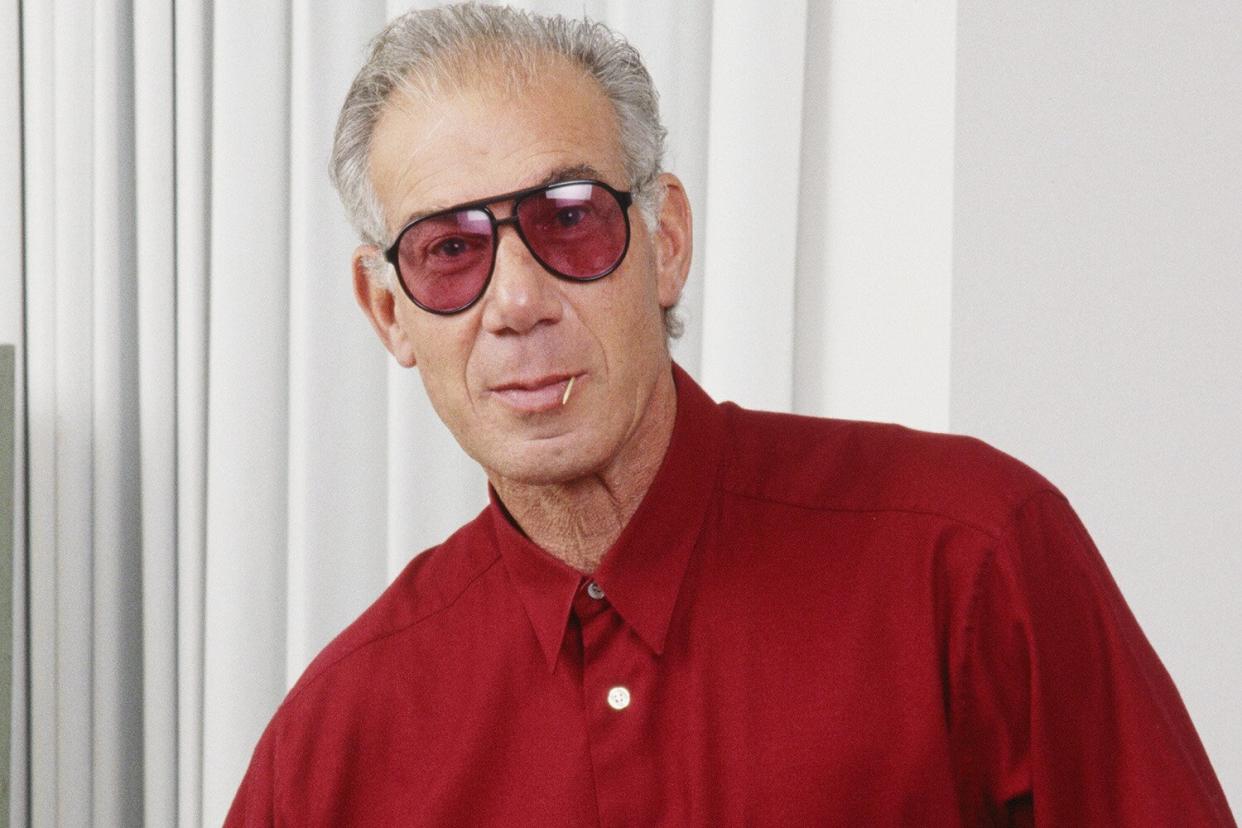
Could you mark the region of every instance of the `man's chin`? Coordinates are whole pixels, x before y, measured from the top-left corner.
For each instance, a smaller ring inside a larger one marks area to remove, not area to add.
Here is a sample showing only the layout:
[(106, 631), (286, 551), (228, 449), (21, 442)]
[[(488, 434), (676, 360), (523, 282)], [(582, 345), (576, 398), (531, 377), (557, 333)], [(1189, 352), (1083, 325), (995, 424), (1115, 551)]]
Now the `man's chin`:
[(491, 477), (499, 477), (509, 484), (537, 486), (565, 485), (594, 474), (599, 464), (590, 449), (572, 435), (560, 435), (555, 437), (527, 440), (490, 464), (483, 462)]

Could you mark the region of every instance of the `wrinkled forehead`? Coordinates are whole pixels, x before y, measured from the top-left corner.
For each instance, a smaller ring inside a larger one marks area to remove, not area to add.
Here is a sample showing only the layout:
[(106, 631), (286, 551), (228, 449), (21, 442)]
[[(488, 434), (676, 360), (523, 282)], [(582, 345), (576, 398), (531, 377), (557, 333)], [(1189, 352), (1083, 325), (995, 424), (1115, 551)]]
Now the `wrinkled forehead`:
[(615, 109), (596, 80), (565, 58), (549, 57), (545, 62), (524, 67), (519, 74), (507, 74), (503, 67), (478, 65), (478, 71), (428, 85), (418, 78), (389, 95), (373, 135), (369, 162), (374, 187), (389, 235), (418, 215), (542, 183), (561, 169), (589, 169), (598, 172), (598, 177), (621, 190), (629, 187), (619, 139)]

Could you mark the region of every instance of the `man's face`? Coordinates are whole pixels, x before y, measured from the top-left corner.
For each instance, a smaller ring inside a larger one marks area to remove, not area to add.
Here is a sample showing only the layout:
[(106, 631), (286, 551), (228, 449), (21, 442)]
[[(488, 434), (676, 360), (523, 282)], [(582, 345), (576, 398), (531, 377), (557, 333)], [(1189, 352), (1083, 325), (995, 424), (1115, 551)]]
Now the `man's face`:
[[(466, 311), (444, 317), (419, 309), (399, 289), (388, 295), (363, 285), (357, 258), (354, 271), (360, 299), (384, 341), (402, 365), (417, 365), (431, 402), (460, 444), (492, 477), (537, 484), (569, 482), (604, 470), (640, 438), (656, 385), (669, 369), (661, 309), (676, 302), (689, 263), (689, 210), (665, 209), (660, 232), (650, 233), (636, 207), (630, 207), (631, 242), (625, 259), (613, 273), (596, 282), (572, 283), (549, 274), (532, 257), (512, 227), (501, 227), (492, 281), (481, 299)], [(621, 190), (628, 190), (612, 107), (593, 80), (567, 64), (549, 61), (539, 80), (512, 95), (484, 86), (468, 86), (426, 103), (395, 92), (375, 130), (370, 167), (391, 240), (411, 216), (563, 178), (595, 177)], [(684, 192), (670, 175), (674, 205), (684, 207)], [(510, 215), (511, 203), (491, 205), (498, 220)], [(574, 380), (568, 404), (560, 404), (570, 377)]]

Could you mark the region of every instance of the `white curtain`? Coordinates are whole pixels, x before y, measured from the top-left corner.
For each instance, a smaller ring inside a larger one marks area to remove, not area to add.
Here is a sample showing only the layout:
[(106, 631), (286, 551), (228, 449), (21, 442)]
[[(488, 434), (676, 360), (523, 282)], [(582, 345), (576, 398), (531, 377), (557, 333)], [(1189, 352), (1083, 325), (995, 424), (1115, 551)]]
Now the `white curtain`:
[[(257, 737), (286, 689), (320, 648), (372, 600), (409, 557), (445, 536), (486, 502), (483, 479), (435, 418), (414, 373), (394, 367), (353, 303), (348, 274), (353, 238), (325, 175), (334, 119), (367, 40), (407, 2), (314, 3), (309, 0), (3, 0), (0, 4), (0, 239), (0, 340), (16, 341), (21, 365), (18, 517), (19, 603), (11, 814), (16, 825), (213, 825), (221, 822)], [(716, 395), (759, 407), (896, 420), (943, 430), (948, 424), (950, 218), (952, 204), (954, 3), (684, 2), (544, 0), (528, 7), (602, 18), (626, 33), (650, 61), (671, 135), (668, 167), (683, 176), (695, 208), (696, 262), (682, 308), (689, 325), (675, 356)]]

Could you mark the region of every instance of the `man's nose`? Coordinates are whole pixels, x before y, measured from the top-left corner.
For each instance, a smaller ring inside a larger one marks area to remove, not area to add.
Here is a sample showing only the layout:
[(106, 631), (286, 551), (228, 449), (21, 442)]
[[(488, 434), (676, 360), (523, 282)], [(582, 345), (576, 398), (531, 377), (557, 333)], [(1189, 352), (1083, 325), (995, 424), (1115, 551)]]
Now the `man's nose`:
[(508, 221), (497, 226), (498, 241), (491, 283), (485, 296), (482, 320), (488, 330), (495, 333), (511, 332), (526, 333), (542, 323), (560, 320), (563, 310), (559, 280), (542, 267), (518, 235), (517, 228)]

